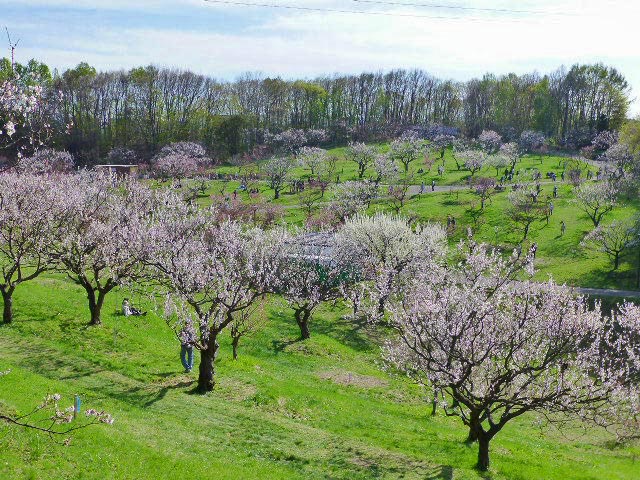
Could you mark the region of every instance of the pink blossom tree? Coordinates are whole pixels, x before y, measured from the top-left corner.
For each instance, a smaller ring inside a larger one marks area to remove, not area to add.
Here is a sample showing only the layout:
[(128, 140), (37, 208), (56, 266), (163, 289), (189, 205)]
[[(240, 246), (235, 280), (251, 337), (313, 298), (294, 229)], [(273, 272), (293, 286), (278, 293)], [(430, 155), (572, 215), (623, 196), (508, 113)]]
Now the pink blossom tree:
[(442, 394), (441, 405), (447, 416), (457, 416), (469, 429), (468, 441), (479, 443), (477, 469), (487, 471), (490, 465), (489, 448), (491, 440), (511, 421), (528, 412), (577, 416), (588, 410), (596, 411), (606, 406), (612, 386), (607, 381), (609, 370), (601, 366), (600, 339), (604, 331), (604, 323), (598, 310), (590, 311), (584, 298), (574, 296), (567, 288), (549, 282), (545, 284), (517, 280), (530, 265), (532, 255), (525, 258), (515, 255), (505, 258), (497, 252), (471, 242), (460, 246), (460, 262), (454, 265), (425, 270), (408, 281), (402, 294), (389, 303), (390, 324), (398, 331), (399, 339), (387, 342), (385, 349), (386, 358), (417, 381)]
[(189, 205), (183, 205), (166, 211), (157, 217), (159, 223), (150, 231), (149, 242), (152, 252), (148, 261), (153, 271), (153, 276), (165, 297), (164, 315), (168, 323), (183, 342), (190, 344), (200, 352), (198, 390), (203, 393), (213, 390), (215, 383), (214, 361), (218, 355), (219, 347), (218, 337), (237, 317), (242, 311), (250, 307), (264, 294), (274, 289), (278, 277), (280, 232), (267, 233), (257, 228), (246, 230), (238, 222), (215, 223), (213, 212), (203, 211)]
[(480, 145), (483, 150), (488, 154), (493, 154), (497, 152), (502, 144), (502, 137), (496, 132), (492, 130), (483, 130), (479, 136), (478, 135), (477, 141)]
[(13, 318), (13, 293), (19, 285), (35, 278), (45, 271), (53, 267), (46, 247), (57, 239), (61, 216), (57, 214), (56, 206), (60, 204), (64, 196), (57, 177), (39, 176), (28, 174), (20, 175), (9, 173), (0, 174), (0, 291), (3, 301), (3, 323), (11, 323)]
[(101, 311), (107, 294), (116, 287), (139, 278), (145, 253), (146, 233), (154, 216), (165, 203), (160, 197), (161, 191), (155, 192), (134, 180), (114, 186), (112, 177), (105, 175), (86, 172), (81, 174), (67, 177), (61, 185), (65, 198), (61, 203), (60, 212), (64, 220), (58, 230), (58, 239), (47, 247), (49, 254), (56, 264), (71, 280), (85, 289), (90, 310), (90, 325), (99, 325), (101, 321)]
[(35, 152), (32, 156), (19, 158), (14, 167), (17, 172), (24, 173), (42, 174), (59, 173), (68, 173), (72, 171), (74, 167), (74, 161), (73, 157), (69, 152), (56, 150), (48, 148), (43, 148)]
[(164, 178), (174, 178), (179, 180), (192, 175), (199, 170), (203, 168), (211, 162), (210, 158), (207, 156), (206, 151), (200, 144), (193, 142), (175, 142), (164, 146), (152, 160), (152, 167)]

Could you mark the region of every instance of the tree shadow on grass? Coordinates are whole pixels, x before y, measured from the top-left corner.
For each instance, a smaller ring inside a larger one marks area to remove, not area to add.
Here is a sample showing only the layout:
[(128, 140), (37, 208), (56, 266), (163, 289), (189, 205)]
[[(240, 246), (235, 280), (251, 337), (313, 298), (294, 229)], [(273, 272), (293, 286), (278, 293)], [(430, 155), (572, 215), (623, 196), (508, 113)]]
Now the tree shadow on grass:
[(359, 352), (371, 351), (377, 348), (377, 343), (384, 337), (379, 330), (371, 326), (367, 320), (362, 318), (354, 319), (343, 316), (334, 319), (321, 321), (316, 323), (312, 331), (313, 336), (313, 330), (318, 333), (334, 338), (343, 344)]
[(432, 469), (426, 473), (425, 480), (453, 480), (454, 476), (454, 471), (453, 467), (446, 465), (441, 465)]
[(303, 342), (303, 339), (299, 338), (295, 339), (285, 340), (272, 340), (272, 347), (275, 353), (281, 353), (285, 351), (287, 347), (288, 347), (299, 342)]

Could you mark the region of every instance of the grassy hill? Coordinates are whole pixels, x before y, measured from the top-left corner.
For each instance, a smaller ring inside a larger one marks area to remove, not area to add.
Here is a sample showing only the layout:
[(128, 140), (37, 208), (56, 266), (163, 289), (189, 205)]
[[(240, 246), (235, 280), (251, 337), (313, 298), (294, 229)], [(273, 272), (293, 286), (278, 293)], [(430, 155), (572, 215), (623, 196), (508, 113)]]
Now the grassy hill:
[(120, 316), (116, 313), (124, 295), (150, 309), (144, 300), (121, 289), (108, 298), (101, 327), (86, 327), (88, 313), (83, 291), (60, 276), (46, 276), (18, 288), (15, 299), (16, 319), (12, 325), (0, 327), (0, 371), (12, 370), (0, 379), (0, 395), (3, 409), (24, 413), (39, 403), (46, 393), (59, 392), (69, 405), (74, 394), (81, 394), (85, 407), (104, 409), (116, 416), (115, 424), (93, 426), (75, 433), (69, 447), (34, 431), (0, 425), (0, 479), (75, 479), (211, 478), (220, 479), (369, 479), (373, 478), (434, 479), (637, 479), (639, 447), (615, 447), (602, 431), (540, 429), (534, 416), (526, 416), (507, 426), (492, 443), (492, 472), (482, 477), (473, 469), (478, 446), (463, 443), (467, 432), (457, 419), (431, 415), (425, 393), (406, 379), (382, 369), (379, 344), (388, 333), (348, 321), (341, 306), (323, 308), (312, 323), (312, 339), (300, 343), (291, 312), (274, 298), (264, 328), (240, 344), (240, 358), (233, 362), (227, 337), (217, 364), (218, 383), (214, 392), (205, 396), (191, 394), (196, 373), (184, 374), (178, 358), (179, 344), (168, 327), (153, 314), (138, 318)]
[[(554, 211), (548, 223), (543, 219), (532, 224), (527, 241), (538, 243), (537, 262), (537, 279), (546, 280), (550, 274), (557, 282), (586, 287), (636, 289), (637, 252), (631, 248), (624, 257), (618, 271), (612, 271), (612, 263), (604, 253), (584, 248), (579, 242), (593, 229), (593, 224), (576, 203), (571, 183), (561, 181), (561, 174), (572, 159), (555, 155), (526, 155), (517, 165), (515, 182), (531, 184), (534, 172), (539, 171), (542, 175), (539, 201), (554, 203)], [(454, 244), (467, 235), (467, 227), (471, 227), (477, 239), (509, 249), (515, 248), (522, 240), (523, 231), (512, 222), (507, 214), (509, 185), (505, 191), (491, 195), (484, 210), (480, 210), (480, 198), (466, 186), (471, 172), (458, 169), (449, 149), (444, 156), (446, 171), (441, 177), (436, 170), (440, 161), (423, 173), (418, 173), (419, 169), (427, 170), (420, 159), (411, 164), (416, 187), (399, 213), (425, 221), (433, 221), (446, 224), (449, 214), (457, 219), (456, 228), (451, 232), (450, 243)], [(273, 201), (273, 192), (264, 181), (253, 185), (258, 187), (263, 198), (284, 208), (284, 220), (290, 224), (303, 224), (306, 217), (300, 196), (285, 189), (280, 199)], [(640, 201), (636, 198), (623, 198), (615, 208), (603, 218), (602, 225), (631, 217), (640, 210)], [(329, 151), (338, 158), (337, 167), (341, 182), (357, 178), (356, 165), (344, 158), (344, 148), (337, 148)], [(209, 196), (223, 191), (229, 194), (240, 187), (240, 181), (232, 180), (228, 182), (212, 181), (208, 190), (200, 199), (203, 205), (210, 203)], [(381, 198), (373, 202), (368, 212), (393, 211), (385, 191), (381, 186)], [(257, 164), (244, 167), (224, 166), (217, 169), (219, 173), (238, 174), (244, 170), (257, 171)], [(497, 177), (495, 168), (486, 166), (474, 176)], [(317, 203), (317, 208), (326, 207), (332, 198), (329, 190)], [(291, 175), (296, 178), (308, 178), (309, 172), (298, 166)], [(444, 191), (430, 192), (430, 186), (433, 179), (439, 187), (445, 187)], [(598, 166), (584, 164), (583, 177), (587, 170), (597, 172)], [(545, 176), (547, 172), (557, 173), (557, 182), (553, 182)], [(246, 192), (238, 190), (238, 198), (247, 201), (249, 196)], [(424, 181), (427, 192), (420, 196), (418, 186)], [(560, 229), (561, 221), (566, 223), (566, 233), (562, 237)], [(553, 187), (558, 186), (558, 198), (553, 197)], [(384, 151), (388, 146), (381, 143), (379, 150)], [(365, 177), (374, 175), (368, 170)]]

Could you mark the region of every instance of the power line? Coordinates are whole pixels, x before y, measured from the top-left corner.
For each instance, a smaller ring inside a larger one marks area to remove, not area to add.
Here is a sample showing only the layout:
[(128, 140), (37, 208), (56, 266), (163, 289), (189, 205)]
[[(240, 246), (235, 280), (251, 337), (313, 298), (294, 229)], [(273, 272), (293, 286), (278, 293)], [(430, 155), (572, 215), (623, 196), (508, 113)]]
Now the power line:
[(507, 21), (517, 22), (522, 20), (516, 19), (495, 19), (487, 18), (459, 17), (440, 15), (414, 14), (359, 10), (350, 10), (302, 6), (267, 3), (255, 3), (233, 0), (203, 0), (209, 3), (231, 5), (249, 7), (254, 7), (316, 12), (379, 16), (391, 17), (420, 18), (447, 20), (476, 21), (484, 22)]
[(351, 0), (358, 3), (396, 6), (423, 7), (445, 9), (471, 11), (478, 11), (500, 13), (538, 14), (561, 15), (569, 15), (571, 14), (560, 12), (550, 12), (530, 10), (522, 10), (480, 7), (469, 7), (458, 5), (449, 5), (426, 3), (408, 3), (392, 1), (374, 0)]

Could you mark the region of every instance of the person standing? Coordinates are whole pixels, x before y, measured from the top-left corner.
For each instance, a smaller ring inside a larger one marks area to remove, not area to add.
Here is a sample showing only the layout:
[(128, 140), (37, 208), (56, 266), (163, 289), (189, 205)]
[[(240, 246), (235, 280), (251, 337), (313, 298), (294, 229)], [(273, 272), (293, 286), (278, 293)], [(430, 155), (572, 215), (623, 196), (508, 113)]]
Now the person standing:
[(185, 327), (179, 334), (179, 338), (181, 342), (181, 362), (185, 370), (185, 373), (190, 373), (193, 368), (194, 361), (193, 346), (193, 337), (190, 333)]
[(561, 221), (561, 236), (563, 236), (566, 230), (566, 225), (564, 221)]

